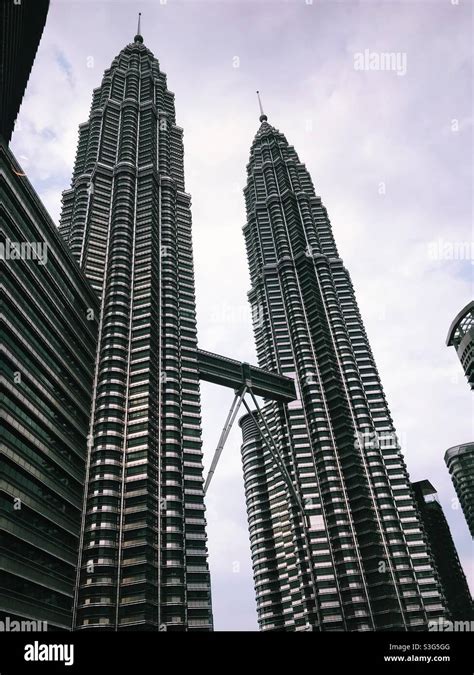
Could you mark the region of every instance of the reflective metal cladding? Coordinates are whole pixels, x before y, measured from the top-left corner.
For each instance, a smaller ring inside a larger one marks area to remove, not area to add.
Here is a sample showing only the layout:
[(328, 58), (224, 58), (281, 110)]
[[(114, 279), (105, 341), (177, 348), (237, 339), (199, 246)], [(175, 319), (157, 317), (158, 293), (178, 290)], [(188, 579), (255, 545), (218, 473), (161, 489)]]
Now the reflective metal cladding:
[(286, 405), (268, 401), (264, 408), (268, 429), (298, 493), (294, 499), (256, 427), (257, 418), (251, 413), (240, 419), (243, 433), (242, 453), (259, 625), (262, 630), (424, 630), (428, 621), (445, 615), (445, 602), (415, 503), (398, 441), (347, 269), (339, 256), (327, 211), (315, 192), (309, 172), (283, 134), (270, 124), (265, 114), (251, 147), (245, 192), (247, 219), (244, 230), (251, 279), (250, 302), (260, 317), (254, 326), (259, 366), (294, 378), (299, 399)]
[(64, 193), (60, 231), (100, 299), (100, 321), (91, 418), (84, 507), (80, 541), (80, 558), (74, 604), (75, 628), (187, 630), (211, 630), (212, 618), (203, 493), (200, 402), (191, 229), (190, 195), (185, 192), (183, 162), (183, 130), (176, 124), (174, 98), (158, 62), (139, 35), (116, 56), (94, 93), (89, 120), (80, 126), (78, 147), (71, 189)]

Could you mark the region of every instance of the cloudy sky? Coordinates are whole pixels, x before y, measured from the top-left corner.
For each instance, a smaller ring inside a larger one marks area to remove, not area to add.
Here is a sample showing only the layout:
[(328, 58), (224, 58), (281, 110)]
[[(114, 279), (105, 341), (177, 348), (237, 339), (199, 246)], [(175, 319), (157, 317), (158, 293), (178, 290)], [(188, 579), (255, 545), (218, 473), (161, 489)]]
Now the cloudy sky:
[[(53, 0), (11, 146), (52, 216), (58, 223), (61, 191), (69, 186), (80, 122), (87, 121), (93, 87), (99, 86), (104, 69), (135, 34), (137, 12), (142, 11), (142, 35), (168, 77), (169, 88), (176, 93), (177, 122), (184, 128), (186, 185), (192, 196), (199, 339), (201, 347), (243, 360), (256, 362), (247, 298), (249, 278), (241, 228), (246, 223), (242, 192), (250, 144), (259, 124), (255, 90), (260, 88), (269, 122), (284, 132), (306, 164), (331, 217), (339, 252), (350, 272), (412, 480), (429, 478), (438, 491), (467, 575), (474, 587), (473, 555), (469, 533), (443, 461), (445, 449), (473, 439), (472, 398), (454, 350), (444, 345), (448, 328), (455, 314), (472, 298), (472, 197), (472, 48), (470, 44), (471, 3), (466, 0), (409, 1), (229, 0)], [(209, 545), (216, 630), (257, 629), (240, 457), (240, 434), (237, 428), (231, 435), (208, 494)], [(233, 393), (205, 383), (202, 388), (205, 460), (209, 466)], [(380, 53), (394, 53), (392, 69), (368, 69)]]

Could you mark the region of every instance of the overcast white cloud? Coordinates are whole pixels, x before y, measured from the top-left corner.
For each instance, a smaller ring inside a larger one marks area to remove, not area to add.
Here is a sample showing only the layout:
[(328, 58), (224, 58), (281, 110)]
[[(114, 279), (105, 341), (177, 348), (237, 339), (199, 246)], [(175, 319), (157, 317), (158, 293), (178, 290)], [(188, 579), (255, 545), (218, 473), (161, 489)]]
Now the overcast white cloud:
[[(467, 574), (474, 581), (471, 540), (461, 512), (453, 507), (455, 494), (442, 458), (447, 447), (473, 439), (471, 394), (454, 351), (443, 344), (451, 319), (472, 296), (472, 259), (432, 259), (429, 242), (470, 242), (472, 238), (472, 90), (471, 3), (460, 0), (366, 2), (181, 0), (99, 1), (52, 0), (48, 20), (11, 145), (54, 219), (58, 222), (61, 191), (69, 186), (79, 124), (87, 119), (92, 93), (113, 58), (135, 33), (137, 11), (142, 11), (142, 31), (146, 45), (155, 53), (176, 96), (177, 119), (185, 131), (186, 188), (192, 194), (199, 339), (201, 347), (255, 363), (255, 353), (246, 296), (249, 281), (242, 231), (245, 215), (242, 191), (250, 144), (259, 124), (255, 89), (261, 89), (269, 121), (284, 132), (308, 167), (330, 215), (340, 253), (350, 273), (413, 481), (428, 477), (438, 490)], [(208, 495), (209, 544), (216, 628), (237, 630), (257, 628), (240, 459), (240, 432), (236, 428), (229, 439)], [(209, 464), (233, 394), (207, 384), (202, 387), (205, 453)], [(407, 73), (354, 69), (354, 55), (365, 51), (405, 54)]]

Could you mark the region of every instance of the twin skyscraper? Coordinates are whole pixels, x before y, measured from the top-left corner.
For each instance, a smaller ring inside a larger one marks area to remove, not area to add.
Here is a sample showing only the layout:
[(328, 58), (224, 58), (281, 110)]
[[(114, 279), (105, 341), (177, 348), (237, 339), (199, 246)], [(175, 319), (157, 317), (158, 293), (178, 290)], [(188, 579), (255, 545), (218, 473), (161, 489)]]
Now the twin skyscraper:
[[(249, 298), (253, 311), (258, 368), (198, 349), (196, 322), (190, 196), (185, 192), (182, 130), (176, 123), (174, 97), (157, 60), (138, 33), (113, 61), (94, 93), (88, 122), (81, 125), (71, 189), (64, 191), (60, 234), (87, 279), (91, 293), (71, 302), (89, 326), (87, 353), (94, 338), (95, 359), (86, 372), (91, 402), (87, 436), (75, 435), (82, 447), (83, 501), (76, 488), (67, 529), (71, 535), (68, 552), (78, 551), (78, 569), (63, 596), (75, 630), (212, 630), (211, 583), (208, 567), (201, 434), (200, 379), (234, 387), (238, 404), (244, 400), (248, 412), (239, 420), (243, 435), (242, 458), (259, 625), (262, 630), (369, 631), (426, 630), (428, 622), (451, 617), (419, 513), (349, 275), (338, 253), (328, 214), (294, 148), (261, 111), (260, 124), (251, 147), (245, 192), (247, 219), (244, 229), (251, 280)], [(219, 453), (237, 410), (233, 407), (224, 430)], [(60, 536), (50, 556), (59, 558)], [(81, 397), (81, 419), (88, 399)]]
[[(182, 131), (176, 123), (174, 100), (158, 62), (138, 33), (113, 61), (93, 97), (89, 121), (81, 126), (71, 189), (64, 193), (60, 231), (100, 299), (100, 315), (74, 615), (75, 627), (212, 629), (204, 511), (199, 386), (190, 203), (184, 182)], [(416, 510), (406, 470), (348, 274), (338, 254), (328, 215), (295, 151), (262, 113), (250, 156), (246, 190), (247, 222), (244, 229), (251, 277), (250, 301), (256, 312), (255, 336), (260, 368), (294, 378), (298, 396), (293, 402), (267, 401), (260, 417), (249, 413), (241, 421), (244, 439), (242, 450), (254, 574), (261, 629), (392, 630), (421, 628), (444, 613), (443, 599)], [(289, 488), (278, 463), (285, 466), (299, 500)]]

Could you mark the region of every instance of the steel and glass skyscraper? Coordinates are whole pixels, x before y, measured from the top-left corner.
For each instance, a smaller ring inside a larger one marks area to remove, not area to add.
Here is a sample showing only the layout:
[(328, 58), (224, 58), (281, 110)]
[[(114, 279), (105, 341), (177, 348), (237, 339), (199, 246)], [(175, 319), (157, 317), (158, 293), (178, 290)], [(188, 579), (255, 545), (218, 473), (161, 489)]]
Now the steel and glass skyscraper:
[(457, 314), (450, 327), (447, 338), (446, 344), (455, 348), (471, 389), (474, 389), (474, 301), (471, 301)]
[(417, 505), (423, 523), (442, 583), (447, 605), (453, 620), (468, 621), (474, 619), (472, 600), (469, 588), (456, 548), (449, 525), (438, 497), (437, 492), (429, 480), (423, 480), (412, 484)]
[(448, 469), (462, 509), (471, 534), (474, 538), (474, 443), (467, 443), (449, 448), (446, 452), (444, 457), (446, 465)]
[[(2, 430), (0, 448), (0, 620), (46, 622), (50, 629), (70, 630), (79, 540), (97, 329), (98, 301), (13, 154), (0, 137), (0, 264), (2, 280), (0, 286), (1, 310), (0, 424)], [(16, 255), (8, 255), (11, 246)], [(30, 254), (41, 251), (40, 257)]]
[(415, 503), (394, 427), (356, 301), (350, 277), (339, 255), (326, 209), (315, 192), (310, 175), (283, 134), (270, 125), (262, 110), (261, 124), (251, 148), (245, 192), (247, 219), (244, 229), (251, 279), (249, 298), (258, 319), (254, 328), (260, 367), (294, 377), (299, 393), (298, 400), (288, 405), (267, 401), (264, 407), (268, 438), (273, 438), (298, 494), (298, 501), (288, 491), (280, 471), (258, 432), (254, 414), (248, 414), (240, 420), (243, 433), (242, 451), (254, 575), (260, 628), (264, 630), (424, 630), (429, 620), (445, 615), (445, 602)]
[(74, 610), (75, 628), (187, 630), (211, 630), (212, 622), (204, 514), (199, 380), (197, 357), (194, 282), (191, 231), (190, 195), (185, 192), (183, 164), (183, 131), (176, 124), (173, 92), (168, 90), (166, 77), (138, 31), (133, 42), (124, 48), (105, 72), (101, 86), (94, 90), (89, 120), (81, 126), (71, 189), (64, 193), (60, 231), (101, 300), (84, 506)]

